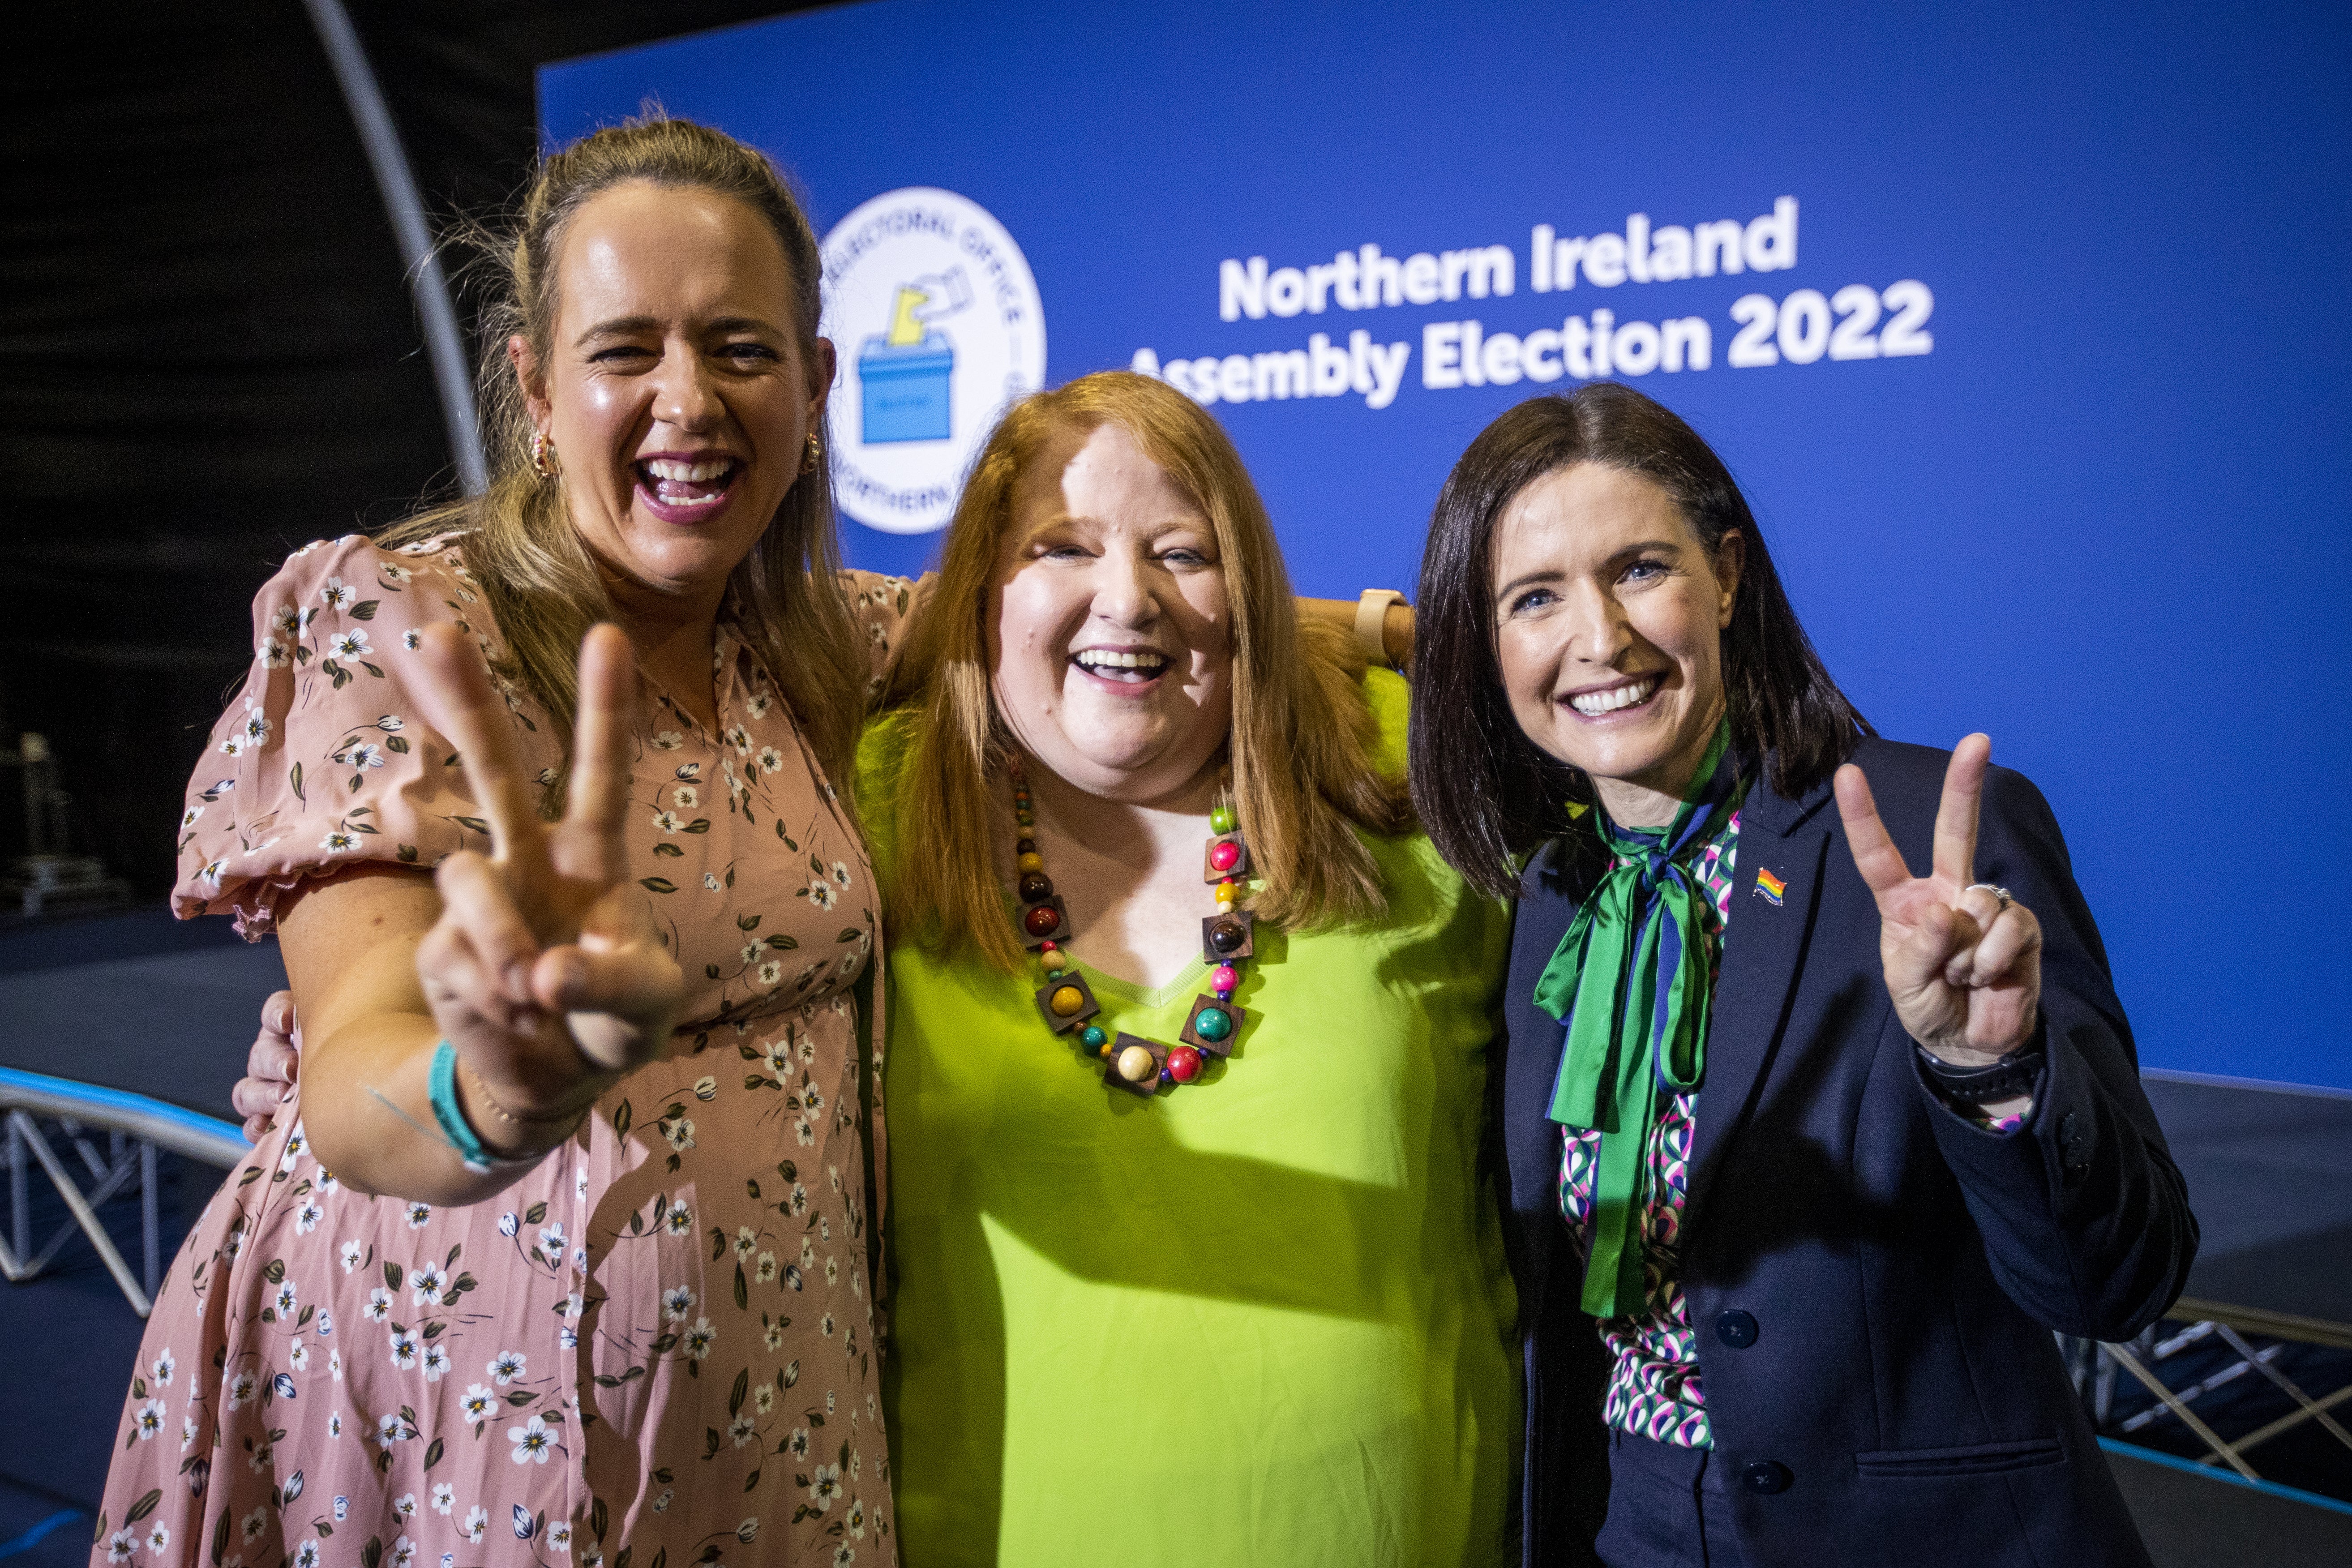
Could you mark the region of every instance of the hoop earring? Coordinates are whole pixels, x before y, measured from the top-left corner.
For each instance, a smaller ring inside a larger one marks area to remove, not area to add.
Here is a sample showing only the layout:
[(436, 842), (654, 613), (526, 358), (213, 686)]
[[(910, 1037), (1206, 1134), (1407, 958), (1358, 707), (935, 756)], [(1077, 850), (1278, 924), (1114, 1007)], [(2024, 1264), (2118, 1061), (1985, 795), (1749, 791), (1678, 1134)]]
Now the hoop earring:
[(532, 469), (541, 480), (554, 479), (555, 468), (550, 460), (551, 447), (545, 431), (534, 431), (530, 440), (530, 458)]
[(799, 470), (803, 477), (815, 473), (823, 461), (823, 446), (817, 434), (812, 430), (807, 437), (803, 461)]

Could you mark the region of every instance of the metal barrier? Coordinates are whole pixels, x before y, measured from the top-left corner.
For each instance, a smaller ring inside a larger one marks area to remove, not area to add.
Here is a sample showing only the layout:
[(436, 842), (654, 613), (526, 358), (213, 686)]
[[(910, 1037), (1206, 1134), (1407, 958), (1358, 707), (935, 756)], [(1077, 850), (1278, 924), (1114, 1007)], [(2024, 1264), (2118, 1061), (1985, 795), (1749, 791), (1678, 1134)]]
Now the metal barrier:
[[(2352, 1435), (2328, 1412), (2352, 1399), (2352, 1383), (2315, 1398), (2273, 1364), (2291, 1342), (2352, 1350), (2352, 1326), (2187, 1297), (2174, 1303), (2173, 1321), (2188, 1320), (2189, 1327), (2159, 1339), (2154, 1326), (2128, 1343), (2101, 1343), (2060, 1336), (2061, 1347), (2095, 1426), (2103, 1434), (2129, 1436), (2168, 1419), (2178, 1420), (2210, 1451), (2197, 1463), (2209, 1468), (2225, 1464), (2250, 1482), (2262, 1479), (2245, 1457), (2251, 1449), (2305, 1422), (2314, 1422), (2350, 1450)], [(2287, 1415), (2233, 1438), (2226, 1438), (2192, 1407), (2200, 1398), (2251, 1374), (2262, 1376), (2286, 1395), (2295, 1408)], [(2160, 1373), (2165, 1361), (2210, 1339), (2225, 1345), (2235, 1358), (2183, 1388), (2174, 1389)], [(2112, 1415), (2117, 1372), (2127, 1373), (2158, 1401), (2116, 1426)]]
[[(0, 1271), (13, 1283), (35, 1278), (47, 1266), (78, 1226), (98, 1253), (137, 1314), (149, 1314), (163, 1263), (159, 1248), (155, 1153), (162, 1148), (203, 1163), (232, 1168), (250, 1152), (236, 1125), (140, 1095), (16, 1069), (0, 1068), (0, 1111), (5, 1111), (11, 1216), (8, 1237), (0, 1240)], [(142, 1198), (142, 1269), (137, 1279), (110, 1237), (96, 1210), (135, 1179)], [(35, 1253), (30, 1234), (27, 1152), (53, 1184), (72, 1215)], [(38, 1122), (54, 1121), (69, 1152), (79, 1157), (94, 1185), (85, 1192)], [(92, 1141), (93, 1132), (106, 1135), (105, 1153)]]

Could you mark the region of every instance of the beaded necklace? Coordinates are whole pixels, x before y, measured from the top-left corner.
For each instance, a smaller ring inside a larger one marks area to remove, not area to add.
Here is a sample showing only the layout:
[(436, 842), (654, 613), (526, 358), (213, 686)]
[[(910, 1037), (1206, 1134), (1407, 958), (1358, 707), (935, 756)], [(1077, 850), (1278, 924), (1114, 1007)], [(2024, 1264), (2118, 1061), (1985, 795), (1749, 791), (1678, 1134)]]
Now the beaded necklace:
[(1203, 858), (1203, 882), (1213, 887), (1218, 911), (1202, 920), (1202, 959), (1213, 965), (1212, 991), (1197, 996), (1176, 1046), (1122, 1032), (1114, 1035), (1094, 1021), (1101, 1010), (1083, 973), (1061, 945), (1070, 937), (1066, 908), (1046, 874), (1034, 837), (1034, 816), (1024, 775), (1017, 761), (1011, 767), (1017, 830), (1019, 924), (1024, 946), (1037, 953), (1043, 982), (1034, 995), (1041, 1016), (1054, 1035), (1075, 1037), (1087, 1060), (1102, 1062), (1104, 1083), (1143, 1098), (1199, 1079), (1210, 1058), (1227, 1058), (1248, 1014), (1231, 1000), (1240, 983), (1242, 963), (1254, 956), (1254, 914), (1239, 908), (1240, 879), (1248, 873), (1248, 852), (1233, 802), (1229, 774), (1221, 780)]

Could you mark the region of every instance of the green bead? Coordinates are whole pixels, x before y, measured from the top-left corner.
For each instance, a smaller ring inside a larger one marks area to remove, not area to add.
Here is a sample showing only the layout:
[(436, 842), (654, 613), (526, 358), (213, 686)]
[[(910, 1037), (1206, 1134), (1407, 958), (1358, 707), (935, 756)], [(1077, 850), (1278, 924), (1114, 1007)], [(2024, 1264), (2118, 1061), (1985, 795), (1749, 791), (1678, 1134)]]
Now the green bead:
[(1192, 1019), (1192, 1030), (1201, 1038), (1213, 1042), (1223, 1040), (1232, 1032), (1231, 1016), (1220, 1007), (1203, 1007)]
[(1098, 1050), (1107, 1041), (1108, 1036), (1105, 1030), (1098, 1026), (1089, 1024), (1084, 1028), (1080, 1037), (1083, 1043), (1089, 1050)]
[(1210, 824), (1213, 831), (1220, 835), (1233, 832), (1235, 822), (1234, 815), (1231, 807), (1222, 806), (1214, 807), (1210, 815)]

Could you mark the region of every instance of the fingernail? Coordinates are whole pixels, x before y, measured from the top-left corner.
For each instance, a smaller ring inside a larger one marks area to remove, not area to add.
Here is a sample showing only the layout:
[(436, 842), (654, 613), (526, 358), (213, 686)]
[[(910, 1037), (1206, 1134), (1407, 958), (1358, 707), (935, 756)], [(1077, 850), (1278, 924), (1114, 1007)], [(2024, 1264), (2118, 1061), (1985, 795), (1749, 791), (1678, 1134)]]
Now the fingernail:
[(281, 1104), (289, 1102), (294, 1098), (295, 1089), (290, 1086), (282, 1091), (278, 1100)]

